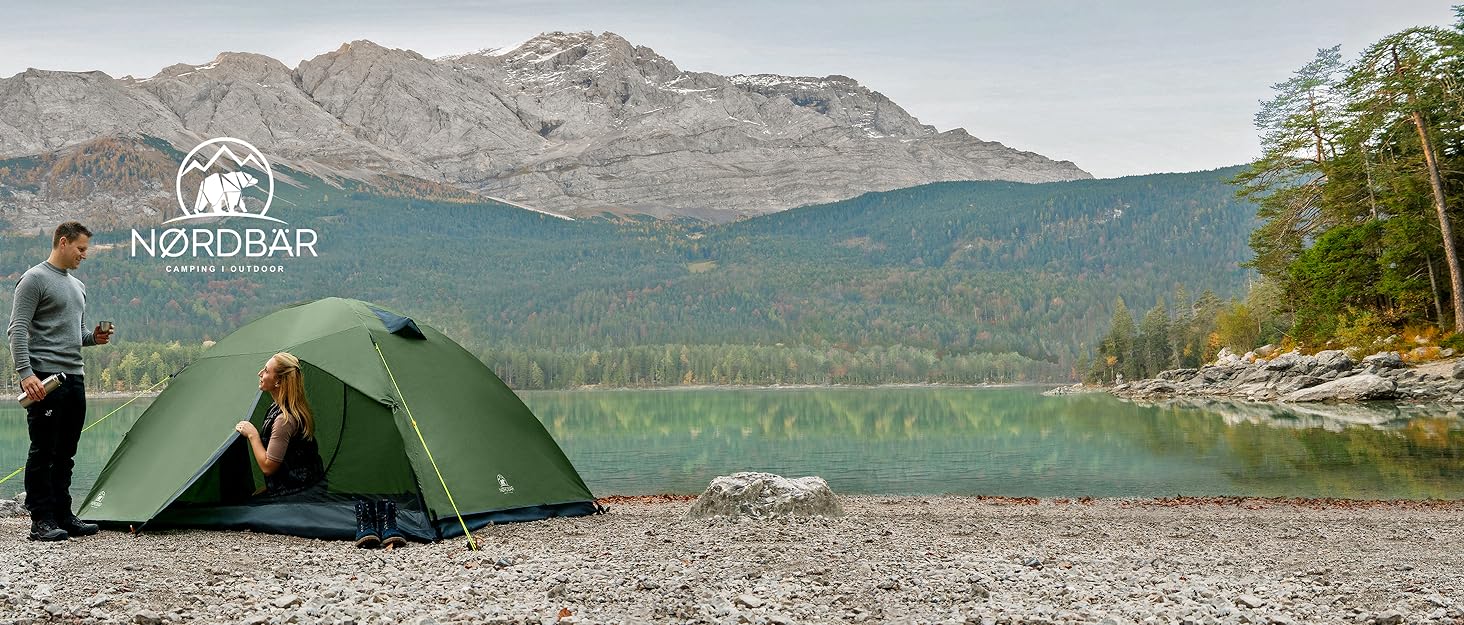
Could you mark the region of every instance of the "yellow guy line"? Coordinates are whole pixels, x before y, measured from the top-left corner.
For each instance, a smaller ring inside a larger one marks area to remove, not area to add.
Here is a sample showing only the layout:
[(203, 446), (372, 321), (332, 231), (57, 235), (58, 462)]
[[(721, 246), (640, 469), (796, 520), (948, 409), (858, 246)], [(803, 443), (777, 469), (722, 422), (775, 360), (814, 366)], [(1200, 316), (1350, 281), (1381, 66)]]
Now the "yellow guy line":
[[(85, 427), (80, 431), (83, 433), (104, 421), (134, 401), (163, 383), (171, 379), (172, 375), (164, 378), (149, 388), (139, 393), (135, 396), (100, 419)], [(3, 484), (25, 470), (23, 465), (9, 474), (0, 479), (0, 484)]]
[(441, 472), (432, 455), (403, 395), (379, 346), (372, 342), (391, 380), (397, 396), (406, 412), (409, 420), (421, 443), (441, 485), (467, 538), (470, 550), (478, 551), (478, 546), (461, 515), (458, 508)]

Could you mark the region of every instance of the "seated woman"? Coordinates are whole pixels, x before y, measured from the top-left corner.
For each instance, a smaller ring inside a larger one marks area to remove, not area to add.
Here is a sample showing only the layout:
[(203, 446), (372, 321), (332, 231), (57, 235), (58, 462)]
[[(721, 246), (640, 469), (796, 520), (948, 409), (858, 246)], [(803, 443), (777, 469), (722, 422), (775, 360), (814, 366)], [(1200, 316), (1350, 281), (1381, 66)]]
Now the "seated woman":
[(247, 439), (254, 458), (265, 477), (264, 495), (277, 496), (300, 492), (318, 483), (323, 476), (324, 471), (314, 437), (314, 418), (304, 392), (303, 378), (299, 358), (282, 351), (272, 356), (258, 374), (260, 390), (270, 394), (273, 401), (267, 412), (261, 427), (257, 429), (247, 420), (238, 423), (234, 429)]

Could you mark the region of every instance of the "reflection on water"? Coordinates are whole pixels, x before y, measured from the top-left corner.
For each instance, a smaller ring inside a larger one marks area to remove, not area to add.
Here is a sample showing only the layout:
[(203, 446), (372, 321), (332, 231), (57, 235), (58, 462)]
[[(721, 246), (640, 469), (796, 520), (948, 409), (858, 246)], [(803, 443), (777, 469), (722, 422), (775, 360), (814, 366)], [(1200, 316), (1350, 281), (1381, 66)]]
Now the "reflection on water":
[(1404, 428), (1415, 419), (1437, 419), (1447, 421), (1458, 421), (1464, 418), (1464, 405), (1434, 403), (1424, 404), (1395, 404), (1391, 402), (1372, 402), (1357, 404), (1310, 403), (1284, 404), (1245, 402), (1220, 399), (1176, 398), (1156, 401), (1133, 400), (1136, 405), (1166, 408), (1185, 408), (1218, 415), (1229, 424), (1252, 423), (1274, 427), (1303, 428), (1319, 428), (1339, 432), (1349, 427), (1359, 425), (1388, 429)]
[[(144, 397), (128, 404), (126, 400), (88, 400), (86, 428), (78, 443), (72, 490), (75, 497), (83, 496), (111, 454), (120, 442), (122, 437), (151, 401)], [(25, 465), (29, 443), (25, 410), (10, 401), (0, 405), (0, 479)], [(24, 473), (20, 472), (0, 486), (0, 497), (9, 498), (24, 490)]]
[[(888, 388), (882, 389), (716, 390), (534, 392), (522, 394), (597, 495), (701, 491), (713, 477), (741, 470), (764, 470), (791, 476), (821, 475), (840, 493), (979, 494), (1035, 496), (1100, 496), (1241, 495), (1373, 498), (1464, 498), (1464, 409), (1441, 406), (1274, 405), (1189, 400), (1151, 404), (1128, 403), (1100, 393), (1043, 398), (1034, 388), (969, 389)], [(78, 459), (78, 491), (88, 485), (140, 409), (136, 403), (84, 437)], [(26, 441), (23, 412), (0, 407), (0, 463), (12, 467), (23, 465)], [(0, 486), (0, 496), (20, 490), (18, 478)], [(92, 402), (96, 416), (121, 402)]]

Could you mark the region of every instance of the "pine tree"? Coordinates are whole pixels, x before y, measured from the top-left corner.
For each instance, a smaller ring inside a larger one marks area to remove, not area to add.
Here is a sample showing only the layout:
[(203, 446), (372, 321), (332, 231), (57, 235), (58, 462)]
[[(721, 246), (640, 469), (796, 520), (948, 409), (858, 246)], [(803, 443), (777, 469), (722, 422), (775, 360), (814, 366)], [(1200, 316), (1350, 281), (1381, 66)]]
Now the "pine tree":
[(1138, 351), (1140, 355), (1141, 377), (1152, 376), (1167, 368), (1171, 361), (1170, 340), (1170, 323), (1165, 304), (1161, 301), (1146, 313), (1139, 327), (1139, 342)]
[(1464, 74), (1464, 54), (1460, 54), (1460, 30), (1418, 26), (1390, 36), (1369, 47), (1351, 68), (1346, 83), (1355, 115), (1351, 134), (1366, 147), (1394, 141), (1390, 136), (1405, 127), (1417, 136), (1416, 157), (1427, 176), (1428, 196), (1437, 219), (1443, 251), (1443, 261), (1449, 277), (1455, 332), (1464, 332), (1464, 279), (1450, 216), (1438, 144), (1440, 139), (1459, 139), (1464, 115), (1459, 106), (1461, 94), (1458, 87), (1458, 77)]
[(1307, 238), (1329, 224), (1324, 208), (1324, 191), (1329, 164), (1338, 149), (1337, 138), (1343, 104), (1340, 92), (1341, 64), (1340, 46), (1319, 50), (1315, 58), (1286, 81), (1273, 85), (1276, 96), (1262, 104), (1254, 122), (1261, 132), (1262, 156), (1236, 178), (1239, 196), (1256, 202), (1262, 225), (1251, 234), (1251, 245), (1257, 255), (1250, 265), (1265, 275), (1282, 275), (1286, 266), (1299, 254)]

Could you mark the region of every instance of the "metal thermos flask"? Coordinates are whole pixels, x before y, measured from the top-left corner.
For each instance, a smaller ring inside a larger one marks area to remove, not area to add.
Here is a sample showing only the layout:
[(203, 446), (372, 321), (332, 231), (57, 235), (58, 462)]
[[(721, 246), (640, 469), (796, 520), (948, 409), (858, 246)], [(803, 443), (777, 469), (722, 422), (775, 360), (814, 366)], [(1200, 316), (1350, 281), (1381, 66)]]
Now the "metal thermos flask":
[[(60, 386), (66, 377), (64, 373), (59, 373), (41, 380), (46, 393), (50, 393)], [(21, 407), (27, 408), (34, 402), (23, 392), (17, 399)]]

